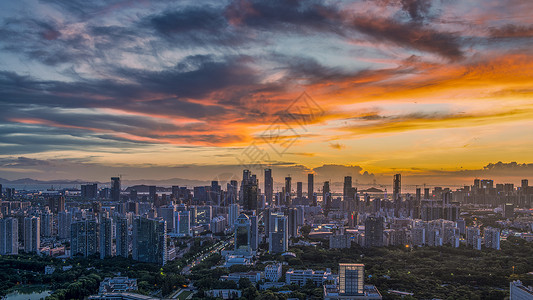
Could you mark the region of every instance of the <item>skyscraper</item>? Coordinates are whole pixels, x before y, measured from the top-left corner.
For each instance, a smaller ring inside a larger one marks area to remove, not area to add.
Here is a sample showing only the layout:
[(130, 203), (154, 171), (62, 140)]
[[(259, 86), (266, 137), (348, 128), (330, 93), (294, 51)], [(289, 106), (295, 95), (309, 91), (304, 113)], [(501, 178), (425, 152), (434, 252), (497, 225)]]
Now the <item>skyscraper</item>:
[(264, 170), (265, 181), (264, 186), (265, 192), (264, 190), (265, 197), (265, 201), (270, 205), (272, 205), (273, 195), (273, 183), (272, 170), (269, 168)]
[(343, 199), (344, 201), (348, 201), (348, 199), (350, 196), (350, 194), (352, 186), (352, 177), (350, 176), (346, 176), (344, 177), (343, 194)]
[(258, 208), (258, 181), (256, 175), (252, 175), (247, 169), (244, 172), (242, 188), (243, 208), (247, 211), (256, 211)]
[(40, 244), (40, 218), (33, 216), (31, 217), (26, 217), (24, 220), (24, 248), (25, 252), (29, 253), (33, 252), (39, 254)]
[(249, 218), (245, 214), (241, 214), (237, 219), (234, 225), (235, 229), (235, 249), (234, 247), (235, 252), (244, 254), (248, 254), (252, 251), (251, 246), (251, 222)]
[(249, 217), (250, 221), (250, 246), (252, 251), (256, 251), (258, 250), (259, 242), (258, 220), (258, 218), (256, 215), (253, 215)]
[(331, 207), (331, 203), (330, 186), (329, 181), (325, 181), (323, 187), (323, 204), (326, 210), (329, 210)]
[(40, 214), (40, 219), (41, 225), (40, 223), (41, 231), (41, 236), (44, 237), (51, 237), (53, 233), (53, 215), (48, 209), (46, 210)]
[(339, 294), (343, 296), (347, 296), (364, 295), (364, 264), (358, 264), (340, 263), (339, 266)]
[(96, 199), (97, 197), (98, 188), (96, 183), (92, 184), (89, 184), (81, 185), (81, 197), (84, 199)]
[(383, 240), (383, 235), (384, 229), (383, 218), (381, 217), (369, 216), (365, 222), (365, 247), (381, 247), (384, 245)]
[(96, 220), (82, 220), (71, 223), (71, 257), (78, 255), (81, 255), (86, 257), (97, 253), (98, 249), (97, 224)]
[(121, 185), (121, 181), (120, 177), (111, 177), (111, 200), (115, 202), (119, 202), (120, 200)]
[(176, 226), (174, 231), (177, 235), (182, 236), (190, 236), (191, 234), (191, 216), (190, 211), (177, 211), (173, 214), (175, 214), (175, 222)]
[(162, 220), (151, 219), (140, 217), (133, 220), (133, 248), (132, 253), (133, 259), (142, 262), (156, 263), (161, 265), (165, 265), (167, 261), (167, 245), (166, 222)]
[(292, 182), (292, 179), (289, 175), (288, 177), (285, 177), (285, 190), (284, 201), (284, 205), (289, 206), (291, 203)]
[(101, 260), (102, 258), (114, 256), (112, 244), (113, 239), (112, 233), (113, 223), (112, 219), (107, 217), (100, 217), (99, 244), (99, 251)]
[(270, 226), (271, 226), (269, 234), (269, 253), (282, 253), (288, 251), (288, 238), (289, 240), (288, 231), (288, 220), (287, 216), (281, 215), (272, 215), (273, 219)]
[(156, 186), (150, 186), (148, 187), (149, 191), (149, 196), (148, 198), (149, 202), (154, 203), (156, 202), (157, 198), (157, 190)]
[(14, 255), (18, 254), (18, 220), (15, 218), (5, 218), (0, 220), (0, 255)]
[(72, 214), (69, 212), (64, 211), (60, 211), (58, 214), (58, 235), (60, 239), (66, 239), (70, 238), (71, 223), (72, 219)]
[(298, 237), (298, 212), (297, 208), (287, 208), (286, 212), (288, 219), (288, 233), (289, 237), (293, 238)]
[(129, 246), (128, 223), (128, 219), (124, 217), (119, 217), (117, 218), (116, 227), (116, 255), (119, 256), (126, 257), (126, 259), (129, 255)]
[(401, 174), (395, 174), (393, 180), (393, 201), (399, 199), (399, 198), (401, 195)]
[(298, 199), (301, 199), (303, 196), (303, 183), (301, 182), (297, 182), (297, 192), (296, 194)]
[(316, 206), (317, 205), (316, 200), (314, 196), (314, 174), (310, 173), (309, 175), (308, 173), (308, 197), (309, 201), (312, 206)]

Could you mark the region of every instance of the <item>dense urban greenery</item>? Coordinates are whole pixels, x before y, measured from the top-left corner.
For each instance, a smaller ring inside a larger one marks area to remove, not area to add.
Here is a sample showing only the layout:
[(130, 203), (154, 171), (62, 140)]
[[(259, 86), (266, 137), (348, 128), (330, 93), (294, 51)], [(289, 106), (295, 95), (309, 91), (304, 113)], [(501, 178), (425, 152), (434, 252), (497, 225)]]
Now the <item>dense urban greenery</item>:
[(365, 263), (366, 283), (376, 285), (386, 299), (395, 299), (395, 295), (388, 295), (387, 290), (399, 290), (414, 293), (414, 297), (418, 299), (429, 299), (433, 298), (448, 299), (503, 299), (508, 293), (510, 281), (519, 279), (528, 284), (533, 284), (533, 276), (526, 273), (533, 271), (533, 243), (529, 243), (522, 239), (510, 237), (508, 241), (502, 241), (500, 250), (486, 249), (479, 251), (464, 247), (454, 248), (448, 246), (436, 247), (409, 248), (405, 247), (389, 247), (365, 249), (355, 246), (349, 250), (343, 249), (327, 249), (320, 247), (296, 247), (291, 249), (298, 257), (286, 260), (292, 268), (332, 269), (336, 273), (339, 263)]
[[(0, 256), (0, 295), (4, 296), (15, 286), (40, 284), (49, 286), (54, 292), (47, 300), (78, 299), (96, 293), (100, 282), (103, 278), (120, 275), (138, 279), (139, 293), (162, 296), (167, 296), (191, 280), (199, 291), (192, 299), (207, 299), (205, 292), (210, 289), (219, 289), (224, 288), (241, 289), (244, 299), (283, 300), (288, 298), (311, 299), (322, 299), (322, 290), (309, 284), (303, 287), (293, 286), (261, 291), (247, 280), (242, 280), (238, 283), (219, 280), (221, 276), (233, 272), (263, 269), (267, 260), (282, 260), (288, 264), (283, 268), (324, 270), (329, 267), (336, 274), (339, 263), (365, 263), (366, 283), (376, 285), (386, 299), (399, 299), (399, 297), (388, 293), (389, 289), (414, 293), (415, 299), (504, 299), (508, 294), (508, 286), (510, 281), (518, 279), (529, 285), (533, 285), (533, 276), (526, 273), (533, 271), (533, 244), (521, 239), (511, 237), (506, 241), (501, 241), (502, 250), (485, 249), (481, 251), (466, 248), (438, 247), (409, 248), (405, 247), (388, 247), (367, 249), (355, 246), (350, 249), (328, 249), (322, 246), (305, 246), (293, 247), (289, 250), (296, 254), (296, 258), (277, 255), (264, 255), (254, 267), (234, 266), (229, 269), (212, 268), (222, 262), (222, 257), (217, 254), (208, 257), (193, 268), (187, 278), (180, 273), (184, 265), (191, 261), (193, 255), (206, 249), (212, 243), (196, 241), (191, 247), (191, 252), (183, 258), (170, 262), (164, 267), (153, 264), (138, 263), (130, 259), (115, 257), (101, 260), (96, 257), (85, 258), (81, 257), (65, 260), (23, 254), (16, 256)], [(44, 268), (48, 265), (56, 266), (54, 274), (44, 275)], [(63, 271), (62, 266), (73, 266), (70, 270)]]

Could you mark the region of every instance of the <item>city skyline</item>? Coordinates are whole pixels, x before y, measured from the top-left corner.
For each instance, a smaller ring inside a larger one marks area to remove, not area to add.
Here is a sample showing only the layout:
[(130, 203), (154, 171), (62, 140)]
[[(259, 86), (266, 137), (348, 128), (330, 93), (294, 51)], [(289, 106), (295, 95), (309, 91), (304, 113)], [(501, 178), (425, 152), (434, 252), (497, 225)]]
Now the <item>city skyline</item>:
[(0, 178), (11, 180), (22, 178), (103, 181), (120, 174), (131, 180), (160, 180), (176, 178), (206, 181), (240, 172), (250, 164), (259, 164), (253, 172), (262, 178), (262, 169), (271, 168), (277, 183), (290, 174), (294, 181), (306, 182), (307, 173), (316, 173), (316, 185), (325, 180), (341, 181), (344, 176), (352, 176), (355, 182), (389, 184), (391, 175), (401, 173), (406, 184), (469, 185), (475, 177), (517, 184), (532, 172), (533, 124), (532, 88), (533, 78), (532, 42), (533, 26), (525, 12), (533, 10), (533, 3), (526, 1), (356, 1), (352, 2), (214, 1), (202, 6), (189, 2), (96, 1), (89, 4), (82, 1), (27, 0), (0, 3), (1, 64), (0, 69)]

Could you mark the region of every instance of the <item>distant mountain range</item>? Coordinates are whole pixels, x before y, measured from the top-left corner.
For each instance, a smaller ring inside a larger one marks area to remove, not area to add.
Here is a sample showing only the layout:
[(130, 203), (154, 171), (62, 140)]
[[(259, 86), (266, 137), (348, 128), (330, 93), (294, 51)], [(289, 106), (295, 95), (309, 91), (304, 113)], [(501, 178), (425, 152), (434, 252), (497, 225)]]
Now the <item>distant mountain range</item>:
[[(28, 178), (24, 178), (13, 180), (11, 180), (0, 178), (0, 183), (6, 187), (10, 185), (22, 185), (33, 186), (37, 185), (62, 186), (78, 186), (82, 184), (92, 183), (96, 183), (99, 185), (105, 185), (109, 186), (111, 182), (106, 182), (88, 181), (79, 179), (71, 180), (39, 180)], [(171, 178), (173, 179), (153, 180), (122, 180), (121, 184), (123, 189), (130, 186), (149, 186), (151, 185), (169, 187), (174, 185), (191, 187), (196, 186), (210, 185), (210, 181), (193, 180), (178, 178)]]

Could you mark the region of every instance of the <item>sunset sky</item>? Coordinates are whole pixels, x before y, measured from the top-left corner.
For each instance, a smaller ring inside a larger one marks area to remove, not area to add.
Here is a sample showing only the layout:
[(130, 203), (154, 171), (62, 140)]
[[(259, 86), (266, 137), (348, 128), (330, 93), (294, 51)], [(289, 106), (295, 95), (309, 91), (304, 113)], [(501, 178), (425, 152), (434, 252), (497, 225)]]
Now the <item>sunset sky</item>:
[(213, 1), (25, 0), (0, 2), (0, 177), (12, 180), (25, 177), (40, 179), (80, 179), (90, 181), (108, 181), (110, 177), (121, 173), (126, 180), (182, 178), (205, 180), (236, 174), (250, 164), (255, 174), (267, 165), (273, 168), (276, 182), (289, 174), (303, 182), (306, 172), (315, 172), (320, 180), (342, 181), (344, 175), (352, 175), (361, 183), (391, 183), (393, 173), (402, 173), (405, 184), (470, 184), (475, 176), (516, 183), (533, 172), (533, 0), (469, 0), (257, 1)]

